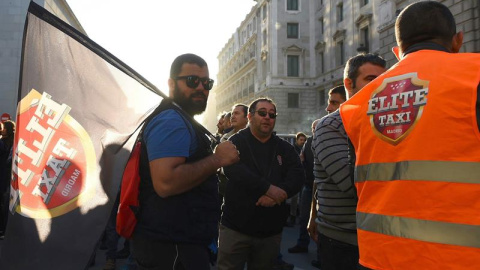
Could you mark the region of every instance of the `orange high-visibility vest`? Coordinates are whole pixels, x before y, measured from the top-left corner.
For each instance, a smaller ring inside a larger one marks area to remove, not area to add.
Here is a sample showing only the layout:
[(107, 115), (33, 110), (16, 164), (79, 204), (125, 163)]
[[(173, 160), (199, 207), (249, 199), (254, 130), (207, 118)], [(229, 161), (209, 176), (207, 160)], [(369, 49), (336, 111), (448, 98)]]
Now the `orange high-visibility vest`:
[(477, 125), (476, 112), (477, 90), (480, 80), (480, 54), (456, 54), (430, 50), (422, 50), (409, 54), (389, 70), (364, 88), (341, 106), (340, 110), (345, 129), (354, 146), (356, 154), (355, 183), (358, 194), (357, 219), (358, 239), (361, 264), (372, 269), (426, 270), (441, 269), (480, 269), (480, 135)]

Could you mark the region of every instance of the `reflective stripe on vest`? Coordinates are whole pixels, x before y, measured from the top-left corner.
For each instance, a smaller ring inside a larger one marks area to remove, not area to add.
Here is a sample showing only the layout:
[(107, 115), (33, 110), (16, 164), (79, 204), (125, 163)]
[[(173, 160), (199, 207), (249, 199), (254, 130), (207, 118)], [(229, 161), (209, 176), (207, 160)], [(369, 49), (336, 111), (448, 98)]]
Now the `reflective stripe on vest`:
[(410, 218), (357, 212), (357, 227), (362, 230), (394, 236), (435, 243), (480, 248), (480, 226), (476, 225), (459, 224), (453, 223), (425, 220)]
[(404, 162), (388, 163), (374, 163), (366, 165), (357, 166), (355, 181), (357, 182), (370, 181), (386, 181), (403, 179), (427, 181), (437, 181), (457, 183), (461, 183), (480, 184), (480, 164), (476, 162), (419, 161), (402, 161)]

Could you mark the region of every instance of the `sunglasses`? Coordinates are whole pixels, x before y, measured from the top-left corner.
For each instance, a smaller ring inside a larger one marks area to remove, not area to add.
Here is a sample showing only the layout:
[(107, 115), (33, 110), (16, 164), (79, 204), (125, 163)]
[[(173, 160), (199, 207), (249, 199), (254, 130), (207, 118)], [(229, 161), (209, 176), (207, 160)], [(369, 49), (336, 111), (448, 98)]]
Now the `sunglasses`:
[(275, 119), (277, 116), (277, 114), (275, 113), (269, 113), (266, 111), (260, 110), (262, 111), (254, 111), (251, 113), (257, 113), (258, 115), (262, 117), (266, 117), (267, 115), (268, 113), (268, 115), (271, 119)]
[(201, 78), (195, 75), (191, 75), (187, 76), (179, 76), (174, 79), (177, 80), (185, 79), (186, 85), (191, 88), (195, 89), (199, 84), (201, 82), (205, 90), (211, 90), (213, 86), (214, 82), (214, 80), (207, 77), (208, 78)]

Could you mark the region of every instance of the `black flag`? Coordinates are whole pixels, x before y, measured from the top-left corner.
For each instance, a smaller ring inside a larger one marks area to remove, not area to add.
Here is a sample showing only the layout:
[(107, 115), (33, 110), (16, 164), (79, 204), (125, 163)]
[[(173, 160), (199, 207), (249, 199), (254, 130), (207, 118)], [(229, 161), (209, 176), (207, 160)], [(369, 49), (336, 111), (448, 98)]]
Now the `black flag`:
[(159, 103), (163, 96), (159, 90), (126, 65), (88, 38), (32, 1), (29, 7), (25, 26), (20, 75), (19, 97), (10, 198), (10, 214), (0, 261), (0, 270), (16, 269), (85, 269), (107, 222), (115, 196), (118, 192), (122, 173), (135, 137), (134, 133), (141, 122)]

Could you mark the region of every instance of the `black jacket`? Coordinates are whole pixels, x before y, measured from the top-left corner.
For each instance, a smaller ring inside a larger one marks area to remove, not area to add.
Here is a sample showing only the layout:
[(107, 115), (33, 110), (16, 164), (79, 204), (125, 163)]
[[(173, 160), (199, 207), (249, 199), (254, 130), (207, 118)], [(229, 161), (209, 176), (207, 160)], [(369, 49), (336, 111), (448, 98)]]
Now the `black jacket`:
[(230, 138), (240, 152), (240, 162), (224, 168), (225, 174), (229, 180), (227, 184), (221, 224), (238, 232), (257, 237), (266, 237), (281, 233), (287, 217), (287, 211), (285, 203), (271, 207), (264, 207), (255, 205), (259, 198), (266, 193), (271, 183), (286, 191), (289, 197), (298, 193), (304, 182), (305, 177), (303, 168), (298, 155), (292, 145), (276, 136), (272, 136), (266, 143), (262, 143), (253, 136), (249, 128), (245, 128)]
[(305, 170), (306, 180), (305, 185), (311, 188), (313, 187), (314, 178), (315, 178), (313, 173), (314, 161), (314, 157), (312, 149), (312, 144), (313, 136), (312, 136), (307, 139), (307, 140), (303, 148), (304, 158), (304, 160), (303, 165)]

